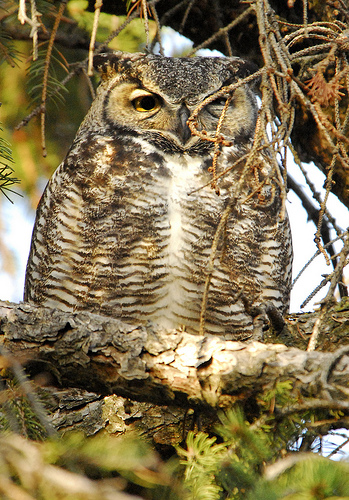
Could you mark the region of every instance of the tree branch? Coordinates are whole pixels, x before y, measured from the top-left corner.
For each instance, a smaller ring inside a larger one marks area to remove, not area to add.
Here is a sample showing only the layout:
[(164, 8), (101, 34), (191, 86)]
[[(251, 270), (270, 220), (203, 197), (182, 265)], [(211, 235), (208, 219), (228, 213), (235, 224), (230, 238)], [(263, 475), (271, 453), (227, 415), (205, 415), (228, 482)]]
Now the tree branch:
[[(56, 36), (55, 42), (63, 47), (71, 49), (79, 49), (87, 51), (89, 47), (89, 39), (88, 35), (81, 30), (77, 29), (73, 24), (73, 28), (69, 32), (59, 31)], [(14, 40), (22, 40), (27, 41), (31, 40), (30, 34), (30, 30), (28, 30), (27, 26), (24, 27), (16, 25), (6, 25), (4, 31)], [(46, 32), (38, 32), (38, 41), (48, 41), (50, 37), (50, 33)]]
[[(174, 405), (184, 407), (224, 407), (231, 404), (237, 399), (247, 398), (269, 386), (274, 386), (276, 380), (291, 380), (303, 396), (308, 397), (315, 394), (318, 398), (343, 400), (343, 396), (347, 397), (349, 377), (349, 362), (348, 349), (336, 352), (306, 352), (280, 344), (249, 343), (226, 341), (218, 336), (195, 336), (182, 331), (161, 332), (148, 328), (128, 325), (115, 319), (84, 312), (70, 313), (34, 306), (27, 303), (15, 304), (0, 301), (0, 344), (6, 347), (16, 359), (31, 370), (50, 371), (62, 387), (79, 387), (103, 395), (114, 394), (140, 401), (148, 401), (160, 405)], [(337, 313), (332, 309), (329, 314), (331, 321), (339, 322), (337, 314), (341, 315), (340, 326), (349, 329), (349, 307)], [(316, 315), (302, 315), (303, 322), (296, 327), (310, 333)]]

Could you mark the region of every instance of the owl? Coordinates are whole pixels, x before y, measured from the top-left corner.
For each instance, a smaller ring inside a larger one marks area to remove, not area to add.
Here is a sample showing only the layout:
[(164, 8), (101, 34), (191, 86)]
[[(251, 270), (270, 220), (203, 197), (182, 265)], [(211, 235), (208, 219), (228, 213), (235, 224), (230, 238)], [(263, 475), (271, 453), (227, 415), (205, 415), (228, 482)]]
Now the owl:
[[(69, 311), (87, 310), (138, 325), (151, 323), (161, 330), (184, 328), (189, 333), (217, 334), (227, 339), (246, 339), (252, 336), (255, 311), (269, 302), (283, 314), (288, 310), (292, 256), (290, 229), (287, 217), (281, 217), (280, 181), (266, 154), (260, 153), (250, 165), (245, 161), (251, 149), (258, 111), (256, 96), (247, 84), (238, 86), (233, 91), (228, 88), (252, 72), (251, 64), (237, 57), (220, 57), (169, 58), (159, 55), (131, 54), (116, 52), (95, 56), (95, 66), (102, 75), (96, 96), (65, 159), (52, 176), (38, 206), (26, 274), (24, 300), (39, 305)], [(218, 96), (199, 108), (195, 125), (198, 133), (188, 127), (189, 116), (207, 98), (222, 90)], [(214, 161), (218, 179), (216, 189), (211, 189)], [(225, 139), (217, 144), (213, 139), (218, 133)]]

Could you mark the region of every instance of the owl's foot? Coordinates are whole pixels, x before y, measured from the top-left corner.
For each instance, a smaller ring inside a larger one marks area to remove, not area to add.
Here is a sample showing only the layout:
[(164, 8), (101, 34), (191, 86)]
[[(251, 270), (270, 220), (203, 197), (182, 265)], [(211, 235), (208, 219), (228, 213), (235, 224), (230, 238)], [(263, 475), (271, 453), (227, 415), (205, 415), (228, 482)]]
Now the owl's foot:
[(275, 331), (277, 333), (282, 331), (285, 325), (284, 319), (278, 308), (274, 304), (270, 302), (266, 302), (252, 308), (250, 312), (253, 317), (253, 334), (252, 339), (258, 341), (263, 341), (264, 336), (264, 332), (268, 327), (269, 323)]

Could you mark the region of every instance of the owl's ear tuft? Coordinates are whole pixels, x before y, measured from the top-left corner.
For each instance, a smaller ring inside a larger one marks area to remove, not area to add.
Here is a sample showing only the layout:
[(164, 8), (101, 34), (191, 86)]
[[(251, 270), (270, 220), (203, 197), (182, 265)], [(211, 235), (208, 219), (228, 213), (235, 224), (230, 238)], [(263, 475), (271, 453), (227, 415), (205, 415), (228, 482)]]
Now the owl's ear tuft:
[(117, 73), (120, 57), (122, 53), (115, 52), (113, 53), (101, 53), (94, 56), (93, 61), (93, 65), (96, 71), (98, 71), (103, 79), (109, 78), (113, 74)]
[[(229, 68), (232, 74), (234, 80), (242, 79), (255, 73), (259, 70), (258, 66), (252, 62), (239, 58), (227, 58), (231, 60), (231, 62), (229, 65)], [(258, 78), (256, 80), (258, 83)]]
[(93, 61), (93, 65), (95, 69), (101, 74), (101, 78), (105, 80), (115, 75), (115, 73), (124, 71), (128, 68), (135, 62), (146, 57), (145, 53), (127, 53), (119, 51), (114, 51), (116, 52), (102, 53), (98, 54), (94, 56)]

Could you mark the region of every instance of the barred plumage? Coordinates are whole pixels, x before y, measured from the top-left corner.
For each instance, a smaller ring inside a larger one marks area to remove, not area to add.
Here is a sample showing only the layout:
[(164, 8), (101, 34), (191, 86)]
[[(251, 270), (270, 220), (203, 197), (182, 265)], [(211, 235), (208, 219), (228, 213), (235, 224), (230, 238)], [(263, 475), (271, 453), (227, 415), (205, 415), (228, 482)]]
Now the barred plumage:
[[(245, 172), (244, 161), (226, 173), (219, 181), (220, 195), (210, 187), (213, 144), (190, 134), (186, 121), (194, 108), (208, 96), (249, 72), (249, 65), (238, 58), (208, 58), (174, 59), (157, 56), (117, 54), (97, 56), (96, 63), (103, 75), (97, 96), (80, 128), (67, 156), (50, 180), (38, 208), (26, 276), (25, 300), (69, 311), (85, 309), (139, 325), (150, 320), (164, 328), (184, 327), (190, 332), (198, 332), (206, 278), (210, 273), (205, 320), (205, 332), (222, 334), (227, 338), (246, 338), (251, 334), (253, 322), (252, 308), (270, 300), (283, 314), (288, 309), (292, 255), (290, 231), (287, 218), (280, 219), (281, 202), (278, 187), (266, 156), (260, 155), (257, 162)], [(221, 173), (250, 149), (257, 113), (256, 99), (248, 87), (240, 86), (235, 92), (226, 114), (221, 131), (233, 144), (222, 148), (218, 163)], [(198, 126), (214, 136), (224, 100), (211, 103), (199, 113)], [(219, 239), (217, 232), (223, 213), (229, 213)], [(211, 253), (214, 240), (217, 245), (216, 253)], [(214, 266), (209, 269), (210, 256)]]

